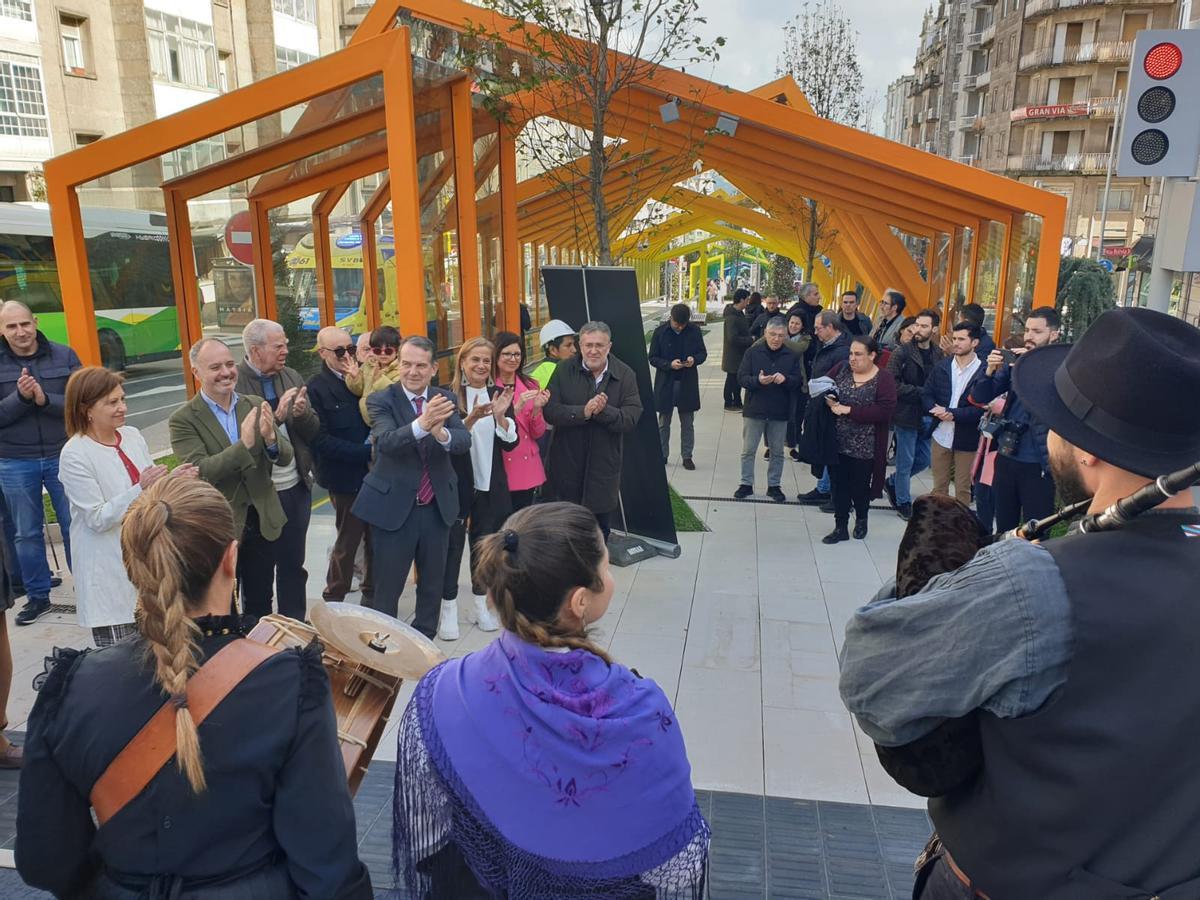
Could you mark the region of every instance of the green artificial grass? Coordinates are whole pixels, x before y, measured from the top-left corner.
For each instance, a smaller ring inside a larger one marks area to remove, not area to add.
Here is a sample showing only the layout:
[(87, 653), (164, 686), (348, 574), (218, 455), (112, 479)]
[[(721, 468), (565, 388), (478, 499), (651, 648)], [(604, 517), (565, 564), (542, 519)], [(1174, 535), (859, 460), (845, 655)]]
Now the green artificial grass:
[[(57, 523), (57, 519), (55, 514), (48, 494), (43, 493), (42, 497), (45, 517), (45, 521), (50, 524)], [(173, 454), (169, 454), (158, 457), (154, 462), (164, 464), (168, 467), (168, 470), (172, 470), (180, 464), (179, 458)]]
[(677, 533), (703, 532), (708, 530), (703, 522), (696, 514), (685, 500), (669, 485), (669, 493), (674, 521)]

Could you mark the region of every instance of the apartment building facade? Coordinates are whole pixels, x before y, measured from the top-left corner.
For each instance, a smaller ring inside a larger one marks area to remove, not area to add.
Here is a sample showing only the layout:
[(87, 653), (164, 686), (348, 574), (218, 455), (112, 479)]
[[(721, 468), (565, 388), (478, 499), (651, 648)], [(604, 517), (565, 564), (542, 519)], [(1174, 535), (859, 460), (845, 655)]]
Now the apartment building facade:
[[(1178, 27), (1181, 5), (1171, 0), (948, 0), (926, 18), (926, 29), (935, 32), (943, 21), (947, 50), (940, 60), (929, 59), (924, 32), (914, 67), (914, 78), (929, 78), (929, 67), (943, 66), (942, 84), (952, 95), (953, 124), (948, 133), (928, 128), (928, 97), (910, 96), (909, 121), (924, 117), (923, 130), (914, 124), (903, 142), (1062, 194), (1069, 203), (1062, 251), (1081, 257), (1107, 250), (1115, 257), (1157, 228), (1158, 188), (1151, 180), (1114, 177), (1106, 197), (1105, 187), (1119, 114), (1119, 101), (1127, 82), (1134, 36), (1141, 29)], [(961, 42), (953, 38), (955, 21), (962, 22)]]
[[(219, 94), (304, 63), (341, 47), (371, 3), (352, 0), (60, 0), (0, 0), (0, 201), (39, 199), (39, 170), (45, 159), (214, 98)], [(103, 178), (80, 193), (84, 205), (161, 210), (160, 180), (187, 172), (267, 139), (294, 121), (288, 110), (275, 123), (264, 123), (257, 133), (246, 131), (214, 138), (136, 168)], [(201, 201), (196, 213), (210, 212), (214, 220), (228, 215), (230, 193)]]

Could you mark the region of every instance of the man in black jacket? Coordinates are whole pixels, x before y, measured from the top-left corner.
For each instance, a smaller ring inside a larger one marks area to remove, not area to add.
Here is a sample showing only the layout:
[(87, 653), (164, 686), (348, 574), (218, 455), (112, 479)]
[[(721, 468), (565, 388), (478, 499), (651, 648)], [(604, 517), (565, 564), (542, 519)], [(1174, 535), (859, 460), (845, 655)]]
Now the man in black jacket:
[[(844, 320), (840, 314), (831, 310), (821, 310), (815, 318), (814, 331), (817, 339), (813, 344), (819, 344), (810, 367), (810, 379), (825, 377), (837, 363), (848, 363), (851, 339), (843, 330)], [(797, 497), (802, 504), (819, 506), (828, 512), (833, 512), (829, 470), (825, 469), (814, 489)]]
[(725, 306), (723, 314), (723, 342), (722, 371), (726, 373), (724, 392), (724, 410), (742, 410), (742, 394), (738, 381), (738, 373), (745, 350), (753, 343), (750, 333), (750, 321), (744, 314), (750, 295), (746, 289), (738, 289), (733, 296), (733, 301)]
[(691, 308), (686, 304), (680, 303), (672, 307), (669, 321), (659, 326), (653, 334), (649, 348), (649, 363), (655, 370), (654, 391), (664, 462), (669, 461), (670, 429), (674, 410), (678, 408), (681, 428), (682, 465), (685, 469), (694, 470), (694, 414), (700, 407), (700, 393), (697, 367), (706, 362), (707, 352), (699, 326), (691, 323)]
[(360, 413), (358, 399), (345, 384), (345, 377), (357, 371), (354, 342), (344, 329), (328, 325), (317, 334), (317, 352), (323, 363), (321, 370), (307, 384), (310, 403), (320, 422), (320, 429), (312, 444), (315, 456), (316, 481), (327, 490), (335, 514), (336, 536), (331, 552), (323, 600), (341, 602), (350, 590), (358, 547), (362, 545), (364, 552), (364, 573), (361, 584), (364, 604), (370, 606), (373, 599), (371, 542), (365, 523), (350, 512), (370, 463), (369, 429)]
[(937, 322), (937, 312), (925, 309), (915, 317), (913, 340), (900, 345), (893, 351), (887, 366), (896, 381), (898, 400), (893, 423), (896, 445), (896, 470), (885, 482), (885, 488), (893, 505), (902, 519), (909, 520), (912, 511), (911, 478), (923, 471), (931, 464), (930, 435), (924, 429), (923, 420), (929, 409), (923, 402), (923, 389), (933, 368), (944, 356), (940, 348), (933, 343), (933, 335)]
[(59, 454), (66, 441), (64, 418), (65, 387), (71, 373), (82, 365), (71, 347), (51, 342), (38, 330), (36, 317), (20, 301), (10, 300), (0, 305), (0, 489), (13, 522), (19, 566), (29, 598), (15, 619), (17, 625), (28, 625), (50, 610), (51, 574), (47, 563), (43, 532), (44, 519), (43, 486), (49, 496), (61, 528), (68, 565), (70, 561), (70, 510), (59, 477)]
[(752, 346), (745, 354), (739, 372), (739, 383), (748, 392), (743, 415), (743, 448), (741, 458), (741, 482), (734, 495), (738, 500), (753, 494), (755, 456), (758, 445), (766, 434), (769, 451), (767, 495), (777, 502), (785, 500), (781, 485), (784, 460), (783, 450), (793, 391), (799, 388), (801, 379), (800, 359), (786, 345), (786, 326), (782, 317), (777, 317), (767, 324), (763, 341)]
[(751, 337), (755, 340), (762, 338), (767, 324), (771, 319), (781, 315), (780, 310), (780, 299), (774, 296), (768, 296), (764, 301), (764, 311), (754, 318), (750, 331)]
[(949, 485), (953, 473), (956, 499), (968, 505), (971, 501), (972, 466), (980, 438), (978, 428), (983, 409), (969, 401), (972, 387), (982, 374), (983, 364), (975, 353), (981, 331), (972, 322), (959, 322), (952, 329), (952, 354), (935, 365), (924, 387), (922, 405), (938, 423), (932, 435), (931, 453), (934, 484), (932, 493), (949, 495)]

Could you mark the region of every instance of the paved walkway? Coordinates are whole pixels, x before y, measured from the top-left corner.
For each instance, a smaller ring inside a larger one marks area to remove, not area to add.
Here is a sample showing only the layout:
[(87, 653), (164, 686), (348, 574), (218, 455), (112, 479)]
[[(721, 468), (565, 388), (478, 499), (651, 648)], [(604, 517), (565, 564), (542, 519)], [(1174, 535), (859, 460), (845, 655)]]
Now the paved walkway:
[[(713, 897), (902, 897), (911, 889), (911, 861), (928, 831), (921, 800), (895, 785), (880, 768), (872, 746), (842, 707), (837, 690), (837, 658), (847, 617), (873, 594), (893, 567), (903, 524), (892, 511), (872, 511), (868, 539), (827, 546), (819, 542), (832, 526), (831, 517), (813, 508), (764, 501), (766, 463), (758, 453), (755, 498), (742, 502), (731, 499), (740, 479), (741, 416), (722, 411), (719, 323), (708, 334), (711, 359), (701, 370), (702, 411), (697, 415), (696, 472), (684, 471), (674, 458), (668, 477), (710, 529), (704, 533), (680, 535), (680, 559), (655, 558), (614, 572), (618, 592), (595, 634), (617, 659), (658, 682), (674, 702), (692, 761), (694, 782), (714, 816)], [(21, 728), (33, 699), (31, 681), (52, 645), (87, 646), (87, 636), (68, 611), (26, 628), (12, 628), (17, 671), (9, 715), (14, 728)], [(327, 504), (314, 512), (309, 538), (309, 596), (320, 596), (333, 519)], [(815, 486), (807, 465), (785, 463), (784, 488), (789, 498)], [(452, 656), (480, 648), (494, 637), (464, 623), (461, 640), (445, 647)], [(395, 753), (394, 732), (384, 737), (371, 772), (384, 784)], [(386, 840), (386, 828), (376, 827), (386, 798), (378, 798), (372, 825), (364, 834), (364, 844)], [(373, 865), (378, 885), (390, 884), (382, 857)], [(412, 587), (401, 600), (401, 613), (412, 615)], [(470, 596), (464, 570), (460, 596)], [(69, 582), (60, 593), (70, 601)]]

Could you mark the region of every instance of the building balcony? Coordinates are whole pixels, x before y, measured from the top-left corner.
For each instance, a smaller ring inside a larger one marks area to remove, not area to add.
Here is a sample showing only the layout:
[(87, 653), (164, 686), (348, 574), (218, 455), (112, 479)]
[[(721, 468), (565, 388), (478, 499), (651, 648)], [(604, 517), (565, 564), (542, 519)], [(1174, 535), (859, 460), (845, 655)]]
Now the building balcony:
[(1007, 169), (1012, 174), (1029, 174), (1048, 173), (1070, 175), (1098, 175), (1107, 173), (1110, 153), (1074, 153), (1059, 155), (1045, 155), (1039, 154), (1009, 157)]
[(981, 33), (980, 41), (982, 46), (986, 46), (990, 44), (994, 41), (996, 33), (996, 27), (995, 22), (985, 27)]
[(982, 45), (982, 31), (969, 33), (965, 36), (964, 45), (967, 50), (978, 50)]
[(971, 6), (978, 8), (986, 8), (994, 6), (998, 0), (971, 0)]
[(962, 76), (961, 81), (963, 91), (975, 91), (981, 89), (978, 81), (981, 75), (977, 73), (975, 74), (969, 74)]
[(956, 158), (956, 161), (961, 164), (974, 167), (978, 165), (978, 160), (976, 155), (972, 154), (970, 155), (960, 156)]
[(1103, 41), (1056, 48), (1052, 46), (1034, 50), (1021, 56), (1018, 67), (1022, 72), (1055, 66), (1095, 63), (1125, 63), (1131, 59), (1133, 45), (1132, 41)]
[(1064, 119), (1110, 119), (1115, 117), (1117, 110), (1117, 97), (1093, 97), (1065, 104), (1050, 104), (1044, 102), (1017, 107), (1010, 112), (1010, 120), (1015, 123), (1022, 123), (1032, 121)]
[(976, 89), (981, 90), (987, 87), (990, 83), (992, 74), (990, 69), (976, 75)]
[(938, 107), (930, 107), (924, 111), (924, 117), (926, 122), (934, 122), (940, 120), (940, 111)]
[(1023, 16), (1027, 20), (1038, 18), (1055, 12), (1071, 10), (1089, 7), (1132, 5), (1142, 6), (1155, 5), (1172, 5), (1176, 0), (1146, 0), (1142, 3), (1137, 0), (1027, 0)]
[(974, 128), (976, 124), (980, 119), (979, 114), (964, 114), (959, 116), (956, 127), (960, 130), (968, 130)]

